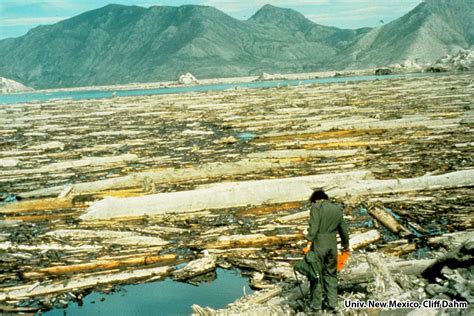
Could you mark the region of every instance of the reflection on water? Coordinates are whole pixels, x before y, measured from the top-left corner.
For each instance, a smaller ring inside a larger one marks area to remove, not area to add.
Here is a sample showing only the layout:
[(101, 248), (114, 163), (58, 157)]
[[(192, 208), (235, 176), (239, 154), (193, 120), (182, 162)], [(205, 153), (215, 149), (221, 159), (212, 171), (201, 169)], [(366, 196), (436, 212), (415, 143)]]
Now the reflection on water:
[(295, 86), (300, 84), (327, 83), (334, 83), (350, 81), (361, 81), (393, 79), (414, 76), (433, 76), (433, 74), (421, 73), (412, 74), (377, 76), (368, 76), (336, 77), (301, 80), (287, 80), (265, 81), (248, 82), (227, 84), (205, 85), (148, 89), (123, 90), (119, 91), (105, 90), (83, 91), (67, 91), (45, 92), (35, 92), (0, 95), (0, 104), (12, 104), (29, 102), (46, 101), (56, 99), (66, 99), (77, 100), (94, 99), (111, 98), (117, 96), (133, 96), (150, 95), (167, 94), (191, 92), (218, 91), (239, 87), (246, 88), (265, 88), (285, 86)]
[(244, 291), (248, 294), (253, 292), (248, 285), (248, 280), (241, 276), (240, 272), (235, 270), (229, 270), (217, 269), (217, 279), (207, 283), (202, 283), (198, 286), (177, 282), (167, 279), (163, 281), (134, 285), (127, 285), (122, 287), (123, 290), (109, 294), (93, 293), (85, 297), (83, 301), (83, 306), (79, 306), (75, 303), (71, 303), (68, 308), (52, 310), (44, 314), (46, 315), (112, 315), (116, 316), (123, 315), (131, 316), (162, 315), (188, 315), (192, 312), (191, 308), (192, 304), (214, 308), (222, 308), (244, 295)]

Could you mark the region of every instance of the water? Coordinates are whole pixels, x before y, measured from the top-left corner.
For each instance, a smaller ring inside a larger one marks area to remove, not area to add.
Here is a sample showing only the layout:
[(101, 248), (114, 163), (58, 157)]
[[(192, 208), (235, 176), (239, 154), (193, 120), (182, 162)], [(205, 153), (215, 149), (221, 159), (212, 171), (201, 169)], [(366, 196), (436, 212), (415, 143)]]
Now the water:
[(56, 309), (43, 314), (50, 316), (81, 315), (145, 316), (150, 315), (190, 315), (192, 303), (213, 308), (222, 308), (244, 295), (243, 287), (248, 295), (253, 292), (248, 285), (248, 280), (240, 275), (240, 271), (217, 269), (217, 277), (214, 281), (196, 286), (167, 279), (163, 281), (134, 285), (122, 286), (123, 290), (109, 294), (93, 293), (85, 297), (83, 301), (83, 306), (79, 306), (75, 303), (71, 303), (66, 309)]
[(363, 81), (392, 79), (416, 76), (434, 75), (432, 74), (401, 74), (396, 75), (376, 76), (361, 76), (347, 77), (325, 78), (302, 80), (288, 80), (266, 81), (247, 82), (227, 84), (205, 85), (177, 87), (150, 89), (118, 90), (119, 91), (108, 90), (78, 91), (35, 92), (0, 95), (0, 104), (11, 104), (46, 101), (54, 99), (62, 99), (81, 100), (111, 98), (114, 96), (136, 96), (149, 95), (170, 94), (192, 92), (221, 91), (237, 87), (246, 88), (267, 88), (283, 86), (295, 86), (301, 84), (321, 84), (336, 83), (350, 81)]

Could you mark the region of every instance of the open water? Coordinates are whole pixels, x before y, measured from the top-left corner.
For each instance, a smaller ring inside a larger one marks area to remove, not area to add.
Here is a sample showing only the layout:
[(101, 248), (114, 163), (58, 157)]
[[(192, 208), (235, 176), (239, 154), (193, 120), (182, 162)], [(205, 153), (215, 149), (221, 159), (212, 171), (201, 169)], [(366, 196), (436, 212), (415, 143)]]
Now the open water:
[(197, 304), (203, 307), (207, 306), (215, 309), (222, 308), (244, 295), (244, 289), (247, 294), (253, 293), (248, 284), (248, 279), (242, 277), (238, 270), (231, 270), (217, 269), (217, 279), (207, 283), (203, 283), (198, 286), (166, 279), (162, 281), (140, 284), (123, 286), (122, 290), (108, 294), (99, 293), (95, 292), (85, 297), (82, 306), (72, 303), (65, 309), (57, 309), (46, 312), (44, 315), (52, 316), (75, 315), (143, 316), (152, 315), (190, 315), (192, 311), (191, 306)]
[(432, 75), (434, 74), (417, 73), (415, 74), (402, 74), (379, 76), (368, 76), (336, 77), (301, 80), (288, 80), (260, 81), (226, 84), (206, 85), (186, 86), (150, 89), (112, 90), (70, 91), (57, 91), (49, 92), (41, 91), (24, 93), (4, 94), (0, 94), (0, 104), (12, 104), (32, 102), (42, 102), (50, 100), (61, 99), (81, 100), (111, 98), (115, 96), (136, 96), (151, 95), (170, 94), (192, 92), (221, 91), (238, 87), (243, 88), (268, 88), (282, 86), (294, 86), (302, 84), (322, 84), (346, 82), (357, 81), (384, 80), (408, 77)]

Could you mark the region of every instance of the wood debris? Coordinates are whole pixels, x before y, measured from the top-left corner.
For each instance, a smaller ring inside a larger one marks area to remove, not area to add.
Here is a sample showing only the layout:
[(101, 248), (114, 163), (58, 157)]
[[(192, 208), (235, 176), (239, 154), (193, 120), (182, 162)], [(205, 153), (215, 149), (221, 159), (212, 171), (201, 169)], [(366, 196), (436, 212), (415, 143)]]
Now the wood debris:
[[(214, 270), (216, 266), (242, 269), (254, 275), (254, 286), (263, 289), (220, 310), (194, 305), (193, 312), (203, 315), (255, 314), (292, 314), (304, 311), (292, 264), (301, 258), (309, 212), (308, 198), (313, 189), (322, 188), (337, 202), (343, 205), (350, 230), (353, 253), (347, 267), (340, 275), (340, 292), (343, 297), (367, 298), (388, 295), (387, 290), (396, 289), (395, 296), (406, 299), (421, 300), (425, 298), (473, 298), (468, 290), (472, 275), (464, 260), (472, 260), (464, 243), (474, 235), (472, 214), (474, 175), (472, 127), (474, 122), (472, 73), (448, 74), (323, 85), (303, 85), (287, 88), (233, 90), (171, 95), (117, 97), (109, 99), (80, 101), (64, 100), (2, 106), (0, 121), (4, 138), (0, 146), (0, 289), (0, 312), (44, 311), (52, 307), (51, 301), (68, 293), (78, 296), (111, 284), (141, 282), (170, 276), (185, 282)], [(423, 271), (431, 271), (435, 279), (424, 276)], [(301, 279), (303, 292), (307, 293), (307, 284)], [(381, 272), (373, 275), (374, 266)]]

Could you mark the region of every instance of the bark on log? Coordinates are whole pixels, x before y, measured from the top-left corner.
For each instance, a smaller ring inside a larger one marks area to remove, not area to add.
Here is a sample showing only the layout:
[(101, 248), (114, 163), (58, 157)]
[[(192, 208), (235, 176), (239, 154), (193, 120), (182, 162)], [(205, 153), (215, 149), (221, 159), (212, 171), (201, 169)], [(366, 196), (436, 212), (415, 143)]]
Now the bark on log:
[(402, 225), (390, 214), (384, 210), (380, 208), (376, 207), (369, 209), (369, 213), (392, 232), (396, 234), (399, 234), (403, 229)]
[(250, 181), (222, 183), (206, 186), (195, 190), (158, 194), (140, 197), (118, 199), (114, 198), (107, 198), (94, 204), (80, 218), (84, 220), (88, 220), (141, 215), (154, 215), (172, 212), (189, 212), (207, 209), (218, 209), (251, 205), (291, 202), (305, 200), (312, 192), (315, 187), (345, 182), (349, 179), (362, 179), (369, 176), (370, 172), (364, 170), (345, 173), (339, 173), (270, 180)]
[(0, 207), (0, 214), (14, 214), (18, 213), (39, 211), (54, 210), (60, 209), (71, 208), (74, 206), (72, 200), (68, 198), (50, 198), (46, 199), (26, 201), (22, 201), (8, 204)]
[(142, 265), (147, 265), (161, 263), (169, 263), (175, 261), (178, 257), (174, 254), (165, 254), (167, 255), (155, 256), (152, 255), (148, 256), (144, 256), (119, 260), (104, 260), (82, 264), (50, 267), (36, 270), (37, 271), (25, 272), (22, 273), (22, 278), (29, 279), (41, 278), (47, 276), (55, 276), (73, 273), (89, 272), (99, 270), (110, 270), (122, 267)]

